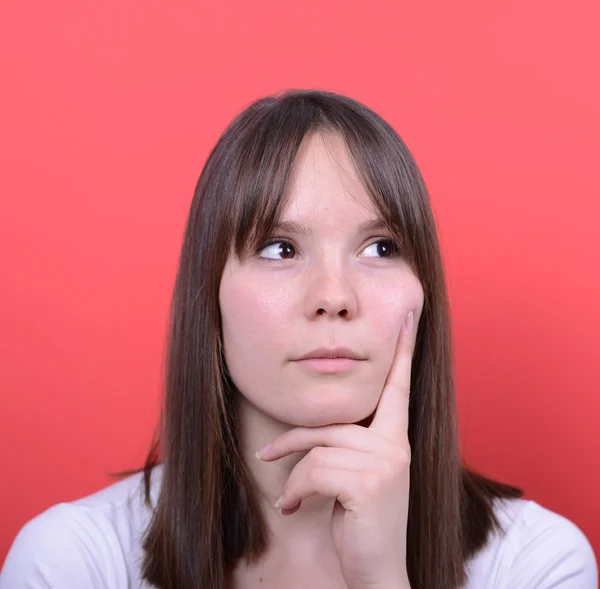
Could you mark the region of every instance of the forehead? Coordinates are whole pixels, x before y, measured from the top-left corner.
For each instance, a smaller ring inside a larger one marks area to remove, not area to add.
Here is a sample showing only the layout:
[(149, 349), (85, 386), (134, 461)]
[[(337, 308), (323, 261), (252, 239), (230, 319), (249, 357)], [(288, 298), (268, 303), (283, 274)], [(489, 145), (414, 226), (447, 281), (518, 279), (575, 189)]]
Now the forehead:
[(291, 172), (288, 196), (282, 212), (282, 219), (297, 218), (308, 221), (324, 221), (328, 217), (338, 220), (342, 219), (360, 221), (377, 215), (375, 207), (359, 178), (349, 152), (342, 137), (336, 134), (318, 134), (309, 135), (303, 142), (299, 150)]

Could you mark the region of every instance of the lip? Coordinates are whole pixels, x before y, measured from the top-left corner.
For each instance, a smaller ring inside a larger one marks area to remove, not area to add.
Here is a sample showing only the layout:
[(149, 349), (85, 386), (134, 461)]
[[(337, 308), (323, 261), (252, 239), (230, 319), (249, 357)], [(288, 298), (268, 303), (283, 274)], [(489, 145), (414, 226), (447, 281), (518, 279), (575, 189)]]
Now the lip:
[(342, 347), (328, 348), (322, 347), (305, 354), (296, 360), (296, 363), (308, 369), (323, 373), (337, 373), (344, 372), (356, 367), (363, 360), (367, 359), (348, 347)]
[(363, 361), (361, 360), (344, 357), (330, 358), (322, 358), (310, 358), (298, 360), (295, 363), (306, 368), (317, 372), (330, 374), (344, 372), (353, 369)]
[(327, 348), (321, 347), (305, 354), (297, 359), (299, 361), (314, 359), (341, 360), (345, 359), (356, 360), (362, 360), (366, 359), (350, 348), (344, 347)]

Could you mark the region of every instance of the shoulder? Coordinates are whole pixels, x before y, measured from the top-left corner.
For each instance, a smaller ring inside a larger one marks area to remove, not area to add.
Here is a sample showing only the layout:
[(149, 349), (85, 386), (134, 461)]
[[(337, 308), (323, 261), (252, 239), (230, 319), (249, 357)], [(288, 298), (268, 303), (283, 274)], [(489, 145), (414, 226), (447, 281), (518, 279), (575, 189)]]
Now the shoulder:
[(93, 494), (71, 502), (54, 505), (29, 521), (21, 528), (10, 549), (0, 575), (0, 589), (55, 589), (105, 588), (118, 589), (138, 585), (142, 551), (141, 543), (143, 534), (151, 517), (151, 511), (143, 502), (142, 475), (138, 474), (119, 481)]
[(598, 570), (593, 550), (588, 540), (580, 528), (567, 518), (544, 507), (532, 500), (497, 500), (496, 513), (503, 531), (492, 536), (486, 546), (472, 561), (469, 587), (486, 587), (518, 589), (598, 589)]

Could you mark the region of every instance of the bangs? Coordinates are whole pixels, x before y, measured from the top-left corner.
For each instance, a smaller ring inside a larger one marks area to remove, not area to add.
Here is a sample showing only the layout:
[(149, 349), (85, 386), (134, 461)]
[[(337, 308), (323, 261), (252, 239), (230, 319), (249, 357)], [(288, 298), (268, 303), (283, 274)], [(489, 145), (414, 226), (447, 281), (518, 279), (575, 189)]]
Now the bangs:
[(269, 113), (255, 128), (249, 129), (246, 138), (246, 145), (241, 146), (237, 179), (233, 188), (233, 211), (231, 240), (238, 258), (248, 255), (269, 237), (278, 221), (285, 204), (289, 182), (294, 163), (303, 140), (314, 125), (312, 114), (309, 109), (301, 107), (284, 111), (276, 110)]
[(263, 99), (263, 108), (243, 124), (239, 117), (233, 124), (243, 126), (236, 130), (235, 153), (230, 153), (228, 174), (229, 198), (228, 224), (220, 226), (227, 229), (224, 236), (238, 258), (242, 259), (256, 250), (270, 237), (287, 201), (292, 170), (302, 143), (312, 133), (339, 134), (343, 139), (358, 177), (384, 224), (402, 248), (403, 256), (419, 276), (417, 245), (427, 221), (422, 214), (428, 198), (417, 166), (401, 139), (389, 125), (370, 109), (350, 99), (337, 97), (335, 108), (309, 91), (299, 91), (276, 98)]

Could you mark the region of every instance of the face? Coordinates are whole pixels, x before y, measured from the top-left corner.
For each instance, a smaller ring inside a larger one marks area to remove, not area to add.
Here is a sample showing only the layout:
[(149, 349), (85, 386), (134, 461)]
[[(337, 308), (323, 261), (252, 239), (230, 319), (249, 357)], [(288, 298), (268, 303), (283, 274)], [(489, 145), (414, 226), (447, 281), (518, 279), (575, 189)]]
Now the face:
[[(420, 283), (383, 227), (364, 228), (364, 224), (380, 219), (375, 208), (360, 182), (340, 137), (313, 135), (305, 140), (295, 162), (288, 199), (281, 215), (280, 224), (269, 243), (242, 261), (230, 254), (220, 285), (220, 303), (224, 352), (228, 370), (245, 403), (272, 419), (295, 426), (316, 426), (334, 423), (354, 423), (366, 418), (375, 410), (390, 368), (401, 327), (409, 311), (415, 308), (415, 321), (419, 320), (423, 305), (423, 291)], [(361, 360), (299, 361), (302, 356), (316, 349), (351, 348)]]

